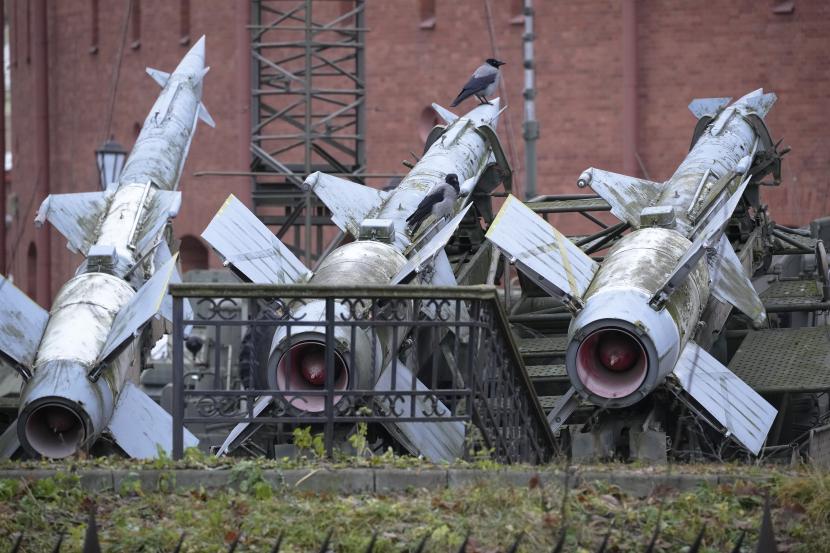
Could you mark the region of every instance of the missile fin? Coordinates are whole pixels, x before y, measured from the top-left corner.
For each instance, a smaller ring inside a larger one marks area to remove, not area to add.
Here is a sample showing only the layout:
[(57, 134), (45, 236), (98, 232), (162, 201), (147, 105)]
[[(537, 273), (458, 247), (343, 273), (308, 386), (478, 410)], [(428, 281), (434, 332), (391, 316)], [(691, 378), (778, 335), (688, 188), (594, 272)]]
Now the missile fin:
[(19, 440), (17, 431), (18, 423), (17, 419), (15, 419), (0, 436), (0, 459), (9, 459), (20, 449), (21, 445)]
[(778, 411), (737, 376), (694, 342), (688, 341), (673, 372), (682, 388), (724, 427), (740, 444), (756, 455), (761, 449)]
[(232, 265), (235, 270), (251, 282), (262, 284), (288, 284), (303, 280), (312, 273), (241, 201), (231, 194), (201, 235), (224, 259), (226, 264)]
[(560, 298), (574, 310), (580, 309), (582, 305), (582, 297), (600, 266), (568, 239), (514, 196), (510, 195), (485, 235), (495, 246), (523, 272), (533, 278), (535, 283), (551, 295)]
[[(230, 433), (216, 453), (216, 457), (220, 457), (231, 451), (246, 437), (255, 431), (259, 426), (248, 422), (244, 422), (236, 425)], [(253, 409), (253, 417), (255, 418), (261, 414), (273, 401), (273, 396), (260, 396), (255, 402)]]
[[(460, 421), (448, 421), (446, 422), (388, 422), (383, 424), (412, 455), (421, 455), (433, 462), (457, 460), (464, 454), (464, 424)], [(413, 375), (412, 371), (400, 360), (394, 357), (381, 374), (374, 388), (376, 391), (411, 390), (413, 378), (417, 392), (428, 392), (429, 388)], [(451, 411), (440, 399), (435, 403), (428, 403), (424, 396), (416, 396), (415, 401), (415, 416), (434, 419), (443, 416), (451, 416)], [(398, 397), (394, 409), (409, 416), (412, 408), (412, 397), (405, 394)], [(395, 387), (392, 387), (393, 364), (395, 369)]]
[(457, 120), (458, 116), (448, 109), (443, 107), (436, 103), (432, 103), (432, 107), (441, 118), (448, 124), (450, 124)]
[(589, 168), (580, 175), (578, 182), (579, 187), (589, 186), (611, 206), (611, 212), (622, 221), (628, 222), (633, 228), (639, 228), (641, 211), (650, 205), (660, 195), (661, 185), (655, 182), (593, 168)]
[(105, 192), (88, 192), (86, 193), (77, 193), (50, 195), (42, 203), (38, 210), (35, 220), (35, 225), (40, 228), (47, 219), (67, 240), (67, 246), (71, 251), (86, 254), (97, 238), (98, 230), (98, 224), (107, 207), (109, 195)]
[[(157, 247), (154, 258), (154, 266), (158, 268), (164, 266), (173, 257), (165, 240), (162, 238)], [(166, 294), (163, 300), (159, 311), (160, 315), (168, 321), (173, 322), (173, 300), (171, 294)], [(189, 299), (183, 298), (183, 315), (185, 319), (190, 320), (194, 319), (194, 313)], [(178, 284), (182, 283), (182, 279), (175, 261), (173, 267), (173, 272), (170, 279), (170, 284)], [(192, 327), (190, 325), (185, 328), (184, 335), (188, 336)]]
[(713, 208), (707, 217), (699, 223), (697, 229), (702, 226), (695, 239), (685, 253), (678, 261), (675, 267), (661, 287), (651, 298), (650, 305), (656, 309), (661, 309), (665, 302), (682, 283), (706, 252), (707, 249), (716, 247), (722, 231), (738, 204), (747, 186), (748, 179), (745, 179), (735, 192), (725, 201), (721, 201), (717, 207)]
[(199, 102), (198, 112), (199, 118), (208, 125), (213, 128), (217, 127), (216, 126), (215, 122), (210, 114), (207, 109), (203, 102)]
[[(33, 300), (2, 276), (0, 276), (0, 321), (4, 322), (0, 326), (0, 356), (5, 356), (27, 371), (32, 366), (42, 337), (50, 315)], [(24, 371), (18, 370), (24, 378), (28, 378)]]
[(699, 119), (702, 117), (707, 116), (713, 117), (729, 104), (732, 99), (731, 97), (722, 97), (718, 98), (698, 98), (691, 101), (688, 107), (694, 116)]
[(766, 320), (766, 313), (763, 303), (751, 283), (737, 255), (726, 236), (722, 235), (717, 245), (717, 255), (713, 261), (710, 270), (710, 275), (712, 279), (712, 293), (718, 300), (732, 305), (750, 318), (757, 327)]
[(469, 204), (457, 214), (427, 241), (423, 246), (415, 245), (417, 249), (412, 251), (408, 256), (407, 262), (399, 271), (395, 277), (391, 280), (391, 284), (398, 284), (408, 277), (413, 272), (420, 272), (422, 268), (430, 264), (434, 264), (435, 257), (442, 252), (444, 247), (455, 232), (461, 221), (469, 210), (472, 204)]
[(719, 235), (737, 207), (746, 189), (749, 179), (744, 177), (744, 179), (733, 194), (726, 201), (722, 201), (708, 213), (704, 217), (696, 226), (693, 233), (697, 238), (701, 238), (709, 244), (713, 245), (715, 240)]
[(359, 234), (359, 228), (362, 221), (381, 206), (387, 196), (385, 192), (357, 183), (320, 172), (315, 172), (308, 176), (303, 185), (309, 188), (321, 200), (332, 213), (332, 220), (342, 231), (351, 233), (356, 238)]
[[(170, 414), (130, 381), (126, 381), (125, 385), (120, 394), (107, 429), (119, 446), (131, 457), (137, 459), (148, 459), (157, 458), (162, 450), (167, 456), (172, 456), (172, 418)], [(197, 446), (199, 441), (192, 433), (184, 428), (184, 448)]]
[[(421, 271), (417, 277), (417, 283), (421, 285), (442, 286), (452, 287), (458, 285), (456, 278), (446, 253), (442, 248), (433, 258), (431, 271)], [(442, 320), (451, 320), (454, 316), (457, 304), (455, 300), (448, 300), (444, 302), (420, 302), (420, 311), (433, 320), (439, 319), (439, 308), (441, 312)], [(469, 329), (462, 327), (457, 328), (459, 336), (463, 334), (463, 340), (466, 344)], [(464, 319), (467, 310), (462, 310), (459, 318)]]
[(160, 311), (167, 292), (168, 285), (176, 268), (175, 264), (178, 253), (156, 270), (155, 274), (140, 288), (127, 305), (120, 310), (113, 321), (111, 329), (104, 346), (97, 360), (96, 365), (104, 361), (123, 344), (134, 336), (144, 324)]
[(435, 286), (457, 286), (458, 284), (450, 262), (445, 251), (442, 248), (434, 257), (432, 263), (432, 272), (428, 281), (422, 281), (421, 284), (429, 284)]
[(745, 103), (748, 109), (750, 109), (756, 113), (763, 119), (777, 100), (777, 95), (773, 93), (767, 93), (765, 94), (760, 94), (747, 97), (746, 96)]
[(147, 74), (163, 89), (166, 85), (171, 74), (154, 68), (147, 67), (146, 70)]
[(155, 189), (144, 212), (136, 245), (136, 250), (143, 256), (156, 242), (160, 233), (169, 220), (177, 215), (181, 205), (181, 192)]

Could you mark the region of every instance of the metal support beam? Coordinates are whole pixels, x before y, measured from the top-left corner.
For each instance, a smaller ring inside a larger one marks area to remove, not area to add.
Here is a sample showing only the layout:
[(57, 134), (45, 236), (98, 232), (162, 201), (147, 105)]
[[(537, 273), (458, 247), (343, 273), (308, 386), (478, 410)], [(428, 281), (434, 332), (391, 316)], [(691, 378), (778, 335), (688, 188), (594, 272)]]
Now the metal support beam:
[[(302, 251), (309, 262), (326, 249), (324, 226), (331, 226), (319, 220), (327, 213), (298, 185), (313, 171), (336, 173), (359, 182), (366, 171), (365, 140), (365, 1), (327, 2), (319, 0), (251, 0), (251, 22), (250, 26), (252, 117), (251, 150), (254, 154), (251, 174), (253, 182), (253, 205), (257, 215), (272, 222), (284, 221), (276, 230), (281, 235), (294, 236), (294, 242), (288, 245), (295, 251)], [(302, 213), (288, 218), (289, 211), (296, 213), (298, 204)], [(275, 217), (274, 208), (283, 211), (284, 217)]]
[(524, 0), (524, 8), (523, 12), (525, 27), (523, 38), (524, 56), (524, 112), (523, 135), (525, 142), (525, 199), (528, 200), (536, 196), (537, 184), (537, 165), (536, 142), (539, 136), (539, 127), (535, 112), (535, 97), (536, 93), (533, 43), (535, 37), (533, 29), (534, 23), (534, 13), (532, 0)]

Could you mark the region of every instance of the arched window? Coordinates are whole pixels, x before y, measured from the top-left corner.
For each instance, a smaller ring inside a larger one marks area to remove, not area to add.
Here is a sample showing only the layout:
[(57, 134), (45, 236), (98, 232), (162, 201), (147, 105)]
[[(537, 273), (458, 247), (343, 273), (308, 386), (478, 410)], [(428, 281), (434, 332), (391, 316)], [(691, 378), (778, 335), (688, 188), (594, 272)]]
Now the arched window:
[(31, 242), (28, 249), (27, 256), (26, 271), (27, 293), (33, 300), (37, 301), (37, 249), (35, 243)]
[(182, 270), (183, 274), (191, 270), (204, 269), (208, 269), (208, 250), (199, 238), (190, 235), (186, 235), (181, 239), (180, 250), (180, 255)]

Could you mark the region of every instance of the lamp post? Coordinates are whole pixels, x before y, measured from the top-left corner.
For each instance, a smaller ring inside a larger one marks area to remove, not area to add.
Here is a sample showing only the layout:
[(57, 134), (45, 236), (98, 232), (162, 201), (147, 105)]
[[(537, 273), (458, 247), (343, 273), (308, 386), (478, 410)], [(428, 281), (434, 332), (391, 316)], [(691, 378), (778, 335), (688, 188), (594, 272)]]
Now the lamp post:
[(111, 184), (117, 182), (123, 168), (127, 153), (125, 149), (111, 137), (103, 145), (96, 150), (96, 158), (100, 181), (101, 189), (105, 189)]

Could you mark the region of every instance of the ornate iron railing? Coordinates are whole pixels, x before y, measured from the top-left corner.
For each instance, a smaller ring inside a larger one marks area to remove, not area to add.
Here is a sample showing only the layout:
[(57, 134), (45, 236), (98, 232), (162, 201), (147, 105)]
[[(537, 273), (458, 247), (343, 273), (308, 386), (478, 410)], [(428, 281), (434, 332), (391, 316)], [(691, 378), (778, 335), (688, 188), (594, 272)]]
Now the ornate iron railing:
[[(398, 441), (430, 457), (467, 456), (485, 451), (501, 462), (543, 463), (554, 455), (554, 440), (507, 324), (507, 317), (493, 287), (427, 287), (403, 286), (336, 288), (307, 285), (276, 286), (183, 284), (170, 286), (173, 297), (173, 390), (174, 458), (183, 455), (183, 427), (189, 424), (252, 423), (264, 426), (321, 424), (328, 456), (335, 450), (335, 429), (359, 423), (382, 423)], [(220, 355), (225, 327), (246, 327), (250, 336), (258, 337), (248, 379), (259, 388), (228, 389), (228, 379), (220, 377)], [(215, 375), (211, 389), (191, 389), (185, 385), (184, 365), (185, 328), (200, 327), (216, 342), (206, 370)], [(185, 319), (185, 300), (194, 308), (194, 318)]]

